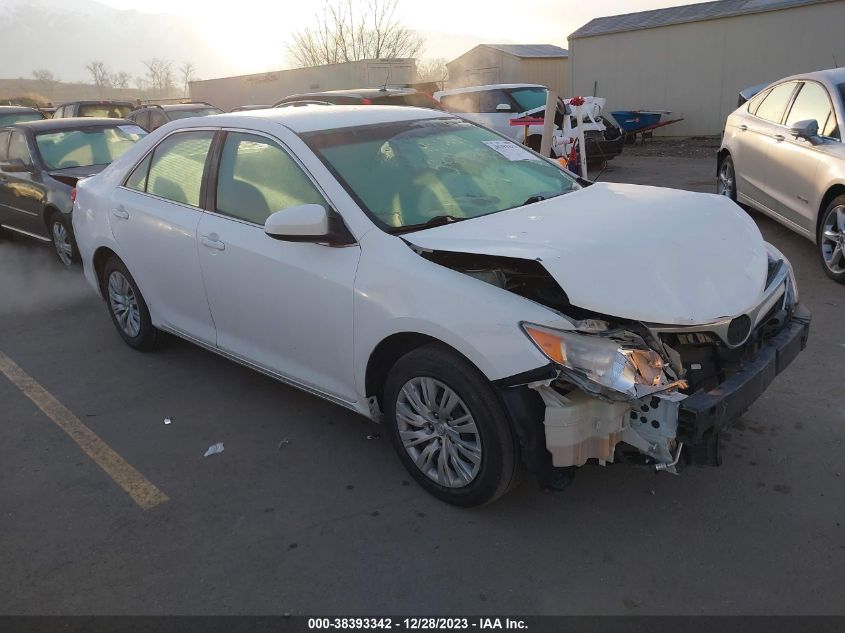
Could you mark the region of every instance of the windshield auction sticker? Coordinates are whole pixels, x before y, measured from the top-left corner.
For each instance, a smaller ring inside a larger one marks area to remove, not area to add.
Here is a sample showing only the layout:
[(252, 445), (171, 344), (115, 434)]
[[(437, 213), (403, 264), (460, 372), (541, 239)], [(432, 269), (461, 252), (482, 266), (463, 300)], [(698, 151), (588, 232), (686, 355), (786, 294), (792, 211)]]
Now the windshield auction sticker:
[(521, 146), (513, 142), (504, 140), (494, 140), (492, 141), (481, 141), (486, 145), (506, 158), (511, 161), (532, 160), (539, 160), (539, 158)]

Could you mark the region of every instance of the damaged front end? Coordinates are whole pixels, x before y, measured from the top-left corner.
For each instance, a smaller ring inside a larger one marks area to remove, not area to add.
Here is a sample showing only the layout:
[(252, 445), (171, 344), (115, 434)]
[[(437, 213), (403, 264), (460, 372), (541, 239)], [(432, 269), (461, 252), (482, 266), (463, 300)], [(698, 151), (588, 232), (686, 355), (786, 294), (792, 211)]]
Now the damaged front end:
[(791, 268), (782, 255), (769, 245), (769, 266), (764, 290), (756, 305), (743, 314), (700, 325), (666, 326), (607, 316), (572, 305), (563, 289), (540, 261), (499, 256), (415, 249), (422, 257), (546, 306), (565, 319), (571, 328), (559, 329), (533, 323), (521, 323), (524, 334), (551, 362), (536, 372), (499, 381), (502, 397), (515, 423), (528, 468), (549, 482), (563, 469), (580, 466), (593, 458), (602, 464), (623, 460), (676, 474), (680, 461), (702, 464), (718, 464), (718, 433), (746, 410), (806, 344), (811, 316), (799, 303)]

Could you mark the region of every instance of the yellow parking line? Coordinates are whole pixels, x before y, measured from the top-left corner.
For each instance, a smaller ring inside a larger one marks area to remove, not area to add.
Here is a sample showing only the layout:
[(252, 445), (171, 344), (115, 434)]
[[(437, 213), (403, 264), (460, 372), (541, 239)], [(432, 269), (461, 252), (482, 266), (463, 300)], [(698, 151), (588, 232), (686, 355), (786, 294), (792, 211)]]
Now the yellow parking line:
[(164, 502), (169, 501), (169, 497), (137, 471), (90, 429), (5, 354), (0, 351), (0, 371), (60, 428), (71, 437), (90, 458), (99, 466), (144, 510), (148, 510)]

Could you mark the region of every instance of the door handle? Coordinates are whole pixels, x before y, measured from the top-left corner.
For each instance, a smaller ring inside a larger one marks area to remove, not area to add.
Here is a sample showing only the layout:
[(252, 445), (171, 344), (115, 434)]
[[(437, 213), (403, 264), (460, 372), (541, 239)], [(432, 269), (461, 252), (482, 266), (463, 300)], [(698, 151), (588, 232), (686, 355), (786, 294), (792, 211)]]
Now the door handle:
[(112, 214), (116, 217), (124, 220), (129, 219), (129, 213), (125, 209), (121, 208), (113, 209)]
[(201, 243), (205, 246), (212, 249), (216, 250), (221, 251), (225, 250), (225, 245), (221, 240), (215, 239), (217, 235), (211, 235), (209, 236), (205, 236), (201, 238)]
[(778, 134), (776, 135), (774, 135), (774, 140), (775, 138), (776, 142), (781, 142), (785, 140), (785, 136)]
[(743, 132), (748, 130), (748, 126), (745, 124), (743, 124), (739, 126), (740, 131), (744, 131)]

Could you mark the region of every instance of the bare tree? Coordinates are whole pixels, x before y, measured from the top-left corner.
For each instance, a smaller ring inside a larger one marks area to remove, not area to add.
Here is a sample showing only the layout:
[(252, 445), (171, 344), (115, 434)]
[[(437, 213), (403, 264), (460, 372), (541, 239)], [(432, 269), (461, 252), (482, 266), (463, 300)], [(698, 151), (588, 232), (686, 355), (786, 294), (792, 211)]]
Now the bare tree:
[(316, 25), (293, 34), (293, 42), (289, 47), (289, 53), (295, 63), (303, 67), (370, 59), (415, 57), (423, 47), (423, 38), (397, 20), (396, 12), (399, 0), (331, 0), (325, 4), (322, 13), (315, 16)]
[(111, 74), (103, 62), (99, 61), (94, 61), (86, 66), (86, 70), (88, 70), (91, 75), (93, 82), (96, 86), (100, 95), (103, 96), (104, 90), (107, 88), (111, 87)]
[(173, 88), (173, 81), (172, 64), (170, 61), (157, 58), (142, 62), (147, 69), (147, 74), (146, 78), (149, 83), (149, 87), (155, 97), (161, 98), (166, 97), (170, 94)]
[(52, 98), (55, 87), (59, 82), (59, 79), (54, 76), (52, 72), (46, 69), (37, 69), (32, 72), (32, 77), (39, 82), (42, 91), (50, 98)]
[(119, 88), (124, 89), (129, 88), (130, 82), (132, 78), (130, 74), (124, 71), (122, 71), (111, 75), (111, 83), (115, 88)]
[(446, 58), (434, 58), (419, 60), (417, 63), (417, 81), (422, 82), (435, 82), (443, 89), (448, 78), (448, 70), (446, 64)]
[(187, 98), (189, 95), (189, 82), (197, 79), (194, 75), (195, 67), (192, 62), (186, 61), (178, 68), (179, 75), (181, 80), (183, 91), (183, 97)]

